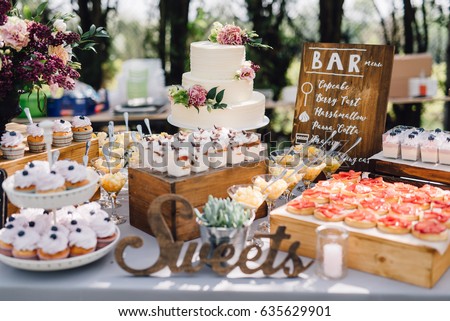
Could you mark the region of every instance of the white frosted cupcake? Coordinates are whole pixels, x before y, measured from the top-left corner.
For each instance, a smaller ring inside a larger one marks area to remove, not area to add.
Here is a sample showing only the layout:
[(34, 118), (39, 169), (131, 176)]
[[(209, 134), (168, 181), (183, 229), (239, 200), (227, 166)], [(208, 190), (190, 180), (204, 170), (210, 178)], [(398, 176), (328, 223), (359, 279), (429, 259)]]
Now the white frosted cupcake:
[(28, 229), (22, 229), (17, 232), (17, 235), (13, 242), (12, 256), (17, 258), (31, 260), (37, 260), (37, 247), (41, 237), (36, 231)]
[(23, 171), (17, 171), (14, 175), (14, 189), (17, 191), (21, 192), (34, 193), (36, 189), (36, 175), (33, 175), (31, 171), (25, 170), (21, 170)]
[(71, 232), (75, 231), (78, 228), (87, 227), (88, 225), (88, 221), (80, 217), (78, 218), (72, 218), (72, 220), (68, 221), (65, 225), (69, 230)]
[(46, 148), (46, 146), (44, 140), (44, 131), (40, 126), (39, 128), (39, 123), (32, 123), (27, 125), (27, 141), (29, 149), (29, 151), (35, 153), (44, 152)]
[(66, 190), (65, 184), (65, 180), (63, 176), (59, 174), (54, 171), (51, 171), (50, 173), (42, 175), (39, 176), (37, 181), (36, 182), (36, 193), (49, 193), (60, 192)]
[(68, 240), (67, 236), (61, 233), (57, 233), (47, 232), (41, 239), (38, 244), (38, 248), (37, 253), (40, 260), (50, 260), (63, 259), (68, 257), (70, 252), (68, 245)]
[(1, 138), (1, 149), (3, 153), (3, 157), (10, 160), (13, 160), (21, 158), (24, 156), (25, 149), (25, 145), (22, 143), (24, 138), (21, 133), (13, 131), (9, 131), (4, 133)]
[(60, 147), (69, 146), (71, 143), (73, 138), (72, 127), (71, 123), (67, 121), (61, 119), (59, 120), (55, 120), (52, 127), (53, 131), (53, 138), (52, 145), (56, 147)]
[(90, 208), (92, 209), (88, 209), (80, 211), (79, 212), (82, 218), (89, 223), (98, 218), (103, 219), (109, 217), (108, 213), (100, 208), (98, 209)]
[(93, 130), (91, 122), (88, 117), (84, 116), (75, 116), (72, 120), (72, 127), (73, 137), (74, 141), (79, 142), (85, 142), (91, 140)]
[(70, 231), (67, 227), (60, 223), (58, 223), (50, 226), (50, 228), (45, 232), (46, 234), (51, 233), (61, 234), (62, 235), (68, 237), (69, 233), (70, 235)]
[(61, 174), (65, 179), (65, 183), (66, 189), (72, 189), (84, 186), (90, 183), (87, 177), (87, 168), (75, 162), (67, 166), (63, 167), (64, 166), (58, 167), (57, 172)]
[(40, 235), (42, 235), (47, 231), (48, 231), (51, 225), (51, 219), (49, 215), (45, 215), (41, 214), (42, 215), (37, 215), (33, 218), (29, 220), (28, 225), (28, 230), (33, 230)]
[(26, 217), (21, 215), (22, 214), (13, 214), (7, 218), (6, 223), (7, 224), (11, 223), (15, 225), (17, 227), (21, 227), (26, 228), (28, 225), (28, 221)]
[(86, 226), (82, 227), (79, 227), (70, 233), (69, 238), (70, 256), (78, 256), (83, 255), (94, 252), (97, 246), (97, 236), (95, 232), (90, 228)]
[(50, 170), (49, 165), (50, 164), (46, 161), (35, 160), (30, 162), (25, 165), (24, 169), (29, 171), (30, 172), (37, 172), (41, 173), (43, 172), (48, 173)]
[(247, 132), (246, 134), (244, 143), (243, 148), (243, 152), (245, 156), (245, 160), (248, 161), (256, 161), (260, 159), (260, 154), (262, 145), (261, 144), (261, 135), (253, 132)]
[(93, 229), (97, 236), (97, 249), (103, 248), (113, 242), (117, 238), (116, 231), (116, 225), (111, 221), (109, 217), (105, 218), (97, 217), (91, 221), (90, 226)]
[(13, 242), (17, 235), (18, 229), (15, 224), (11, 223), (8, 223), (4, 228), (0, 229), (0, 254), (3, 255), (11, 257), (12, 256)]

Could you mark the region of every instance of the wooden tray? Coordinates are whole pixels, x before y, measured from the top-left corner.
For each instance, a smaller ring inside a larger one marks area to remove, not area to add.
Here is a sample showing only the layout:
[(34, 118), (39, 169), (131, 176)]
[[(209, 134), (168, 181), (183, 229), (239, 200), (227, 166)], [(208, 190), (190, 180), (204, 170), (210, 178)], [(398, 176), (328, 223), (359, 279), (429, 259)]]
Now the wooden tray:
[[(422, 180), (429, 182), (436, 182), (448, 185), (450, 188), (450, 166), (444, 165), (434, 168), (426, 168), (414, 166), (412, 162), (411, 165), (397, 162), (394, 160), (390, 160), (386, 158), (381, 159), (370, 159), (370, 166), (371, 172), (376, 174), (387, 175), (397, 177), (403, 177)], [(443, 168), (447, 168), (448, 166), (448, 170), (443, 170)]]
[[(201, 210), (206, 202), (209, 195), (223, 198), (228, 197), (227, 190), (228, 187), (235, 184), (245, 184), (250, 183), (253, 176), (266, 173), (266, 166), (264, 162), (257, 162), (255, 163), (246, 163), (239, 165), (217, 169), (211, 169), (205, 172), (178, 178), (170, 177), (166, 174), (157, 173), (149, 169), (129, 169), (129, 200), (130, 224), (135, 227), (145, 232), (153, 235), (147, 221), (147, 210), (155, 198), (161, 195), (171, 193), (178, 194), (186, 197), (193, 206)], [(177, 215), (177, 210), (173, 204), (166, 206), (163, 211), (167, 223), (175, 240), (189, 240), (200, 237), (198, 226), (194, 219), (187, 221)], [(256, 218), (266, 216), (265, 203), (257, 210)]]
[[(437, 250), (424, 246), (411, 245), (351, 231), (349, 232), (348, 255), (348, 267), (358, 270), (408, 283), (422, 287), (431, 288), (436, 284), (442, 275), (446, 272), (450, 265), (450, 246), (442, 256)], [(291, 235), (291, 239), (281, 242), (281, 250), (287, 251), (291, 243), (295, 241), (300, 241), (301, 245), (297, 253), (300, 255), (315, 258), (316, 252), (316, 228), (320, 225), (313, 223), (297, 219), (280, 214), (271, 214), (270, 218), (271, 226), (271, 230), (275, 230), (280, 226), (286, 226), (286, 233)]]

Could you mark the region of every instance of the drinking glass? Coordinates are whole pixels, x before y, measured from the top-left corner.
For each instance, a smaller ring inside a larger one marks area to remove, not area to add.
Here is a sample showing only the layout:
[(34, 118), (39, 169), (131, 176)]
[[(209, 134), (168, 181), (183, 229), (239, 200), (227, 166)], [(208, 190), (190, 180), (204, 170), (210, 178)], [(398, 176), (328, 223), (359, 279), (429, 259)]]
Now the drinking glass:
[(322, 171), (325, 175), (327, 179), (330, 179), (335, 172), (339, 169), (345, 160), (346, 158), (346, 154), (341, 152), (335, 151), (326, 154), (325, 158), (325, 162), (326, 166), (324, 167)]
[(311, 162), (306, 164), (305, 171), (303, 178), (303, 183), (305, 187), (305, 189), (309, 189), (311, 187), (311, 183), (319, 176), (321, 172), (325, 167), (326, 166), (325, 162), (322, 161), (324, 160), (316, 160), (318, 161)]
[[(91, 166), (94, 168), (101, 178), (106, 174), (110, 172), (110, 170), (108, 167), (106, 159), (102, 156), (100, 157), (96, 157), (91, 160)], [(108, 193), (101, 187), (101, 194), (100, 198), (98, 202), (104, 208), (110, 208), (111, 205)], [(111, 173), (116, 173), (122, 170), (123, 166), (123, 160), (117, 160), (112, 162), (111, 166), (113, 166), (111, 169)], [(114, 205), (117, 208), (121, 206), (120, 202), (116, 200)]]
[(127, 176), (122, 173), (120, 170), (115, 173), (107, 173), (103, 175), (100, 179), (101, 187), (107, 192), (111, 206), (110, 217), (113, 222), (118, 225), (127, 222), (127, 217), (117, 214), (116, 209), (116, 200), (117, 196), (127, 181)]
[[(227, 190), (228, 195), (235, 201), (242, 205), (243, 207), (255, 212), (262, 204), (268, 196), (260, 192), (259, 188), (255, 187), (251, 184), (239, 184), (237, 185), (230, 186)], [(253, 234), (248, 236), (248, 241), (260, 247), (263, 247), (263, 243), (259, 238), (255, 238)], [(259, 232), (259, 225), (258, 230)]]

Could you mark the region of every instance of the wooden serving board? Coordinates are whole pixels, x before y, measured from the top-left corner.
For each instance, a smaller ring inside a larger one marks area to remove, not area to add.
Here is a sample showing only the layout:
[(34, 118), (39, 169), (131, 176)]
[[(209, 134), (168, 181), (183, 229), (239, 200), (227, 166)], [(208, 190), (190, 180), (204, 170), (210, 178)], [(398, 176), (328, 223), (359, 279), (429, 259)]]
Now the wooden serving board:
[[(348, 267), (358, 270), (408, 283), (422, 287), (431, 288), (436, 284), (442, 275), (446, 272), (450, 265), (450, 246), (442, 256), (437, 250), (424, 246), (411, 245), (390, 240), (361, 233), (350, 231), (348, 242)], [(300, 241), (301, 245), (297, 252), (300, 255), (315, 258), (316, 254), (316, 234), (315, 230), (320, 225), (283, 215), (271, 214), (270, 217), (271, 229), (275, 230), (280, 226), (286, 226), (286, 233), (291, 235), (290, 240), (284, 240), (281, 244), (281, 249), (287, 251), (291, 243), (295, 241)]]
[(447, 171), (440, 169), (434, 169), (418, 167), (413, 165), (401, 164), (394, 161), (385, 160), (377, 159), (372, 159), (370, 162), (371, 168), (371, 172), (378, 174), (388, 175), (398, 177), (405, 177), (440, 183), (448, 185), (447, 189), (450, 187), (450, 166), (445, 166), (449, 168), (449, 170)]
[[(137, 169), (129, 168), (129, 200), (130, 224), (135, 227), (149, 234), (154, 235), (148, 224), (147, 216), (147, 212), (151, 203), (159, 196), (170, 193), (177, 194), (184, 196), (193, 206), (201, 211), (209, 195), (224, 198), (228, 197), (227, 188), (236, 184), (247, 184), (251, 183), (251, 178), (256, 175), (265, 174), (267, 170), (265, 162), (248, 163), (217, 169), (211, 169), (205, 172), (178, 178), (170, 177), (166, 174), (161, 174), (149, 169), (141, 168)], [(199, 229), (195, 219), (187, 220), (178, 215), (181, 204), (168, 204), (164, 206), (162, 211), (165, 219), (171, 231), (175, 241), (180, 241), (191, 240), (200, 236)], [(266, 215), (265, 203), (257, 210), (256, 217), (259, 218)]]

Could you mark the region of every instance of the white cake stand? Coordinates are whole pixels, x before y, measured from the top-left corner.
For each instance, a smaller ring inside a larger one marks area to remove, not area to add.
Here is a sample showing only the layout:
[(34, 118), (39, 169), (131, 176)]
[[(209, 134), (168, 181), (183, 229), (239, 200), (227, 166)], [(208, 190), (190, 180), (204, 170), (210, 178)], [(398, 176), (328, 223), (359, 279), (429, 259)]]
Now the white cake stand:
[[(176, 127), (193, 130), (197, 130), (198, 128), (197, 126), (193, 126), (189, 124), (185, 124), (180, 122), (174, 121), (172, 115), (169, 115), (167, 119), (168, 122), (172, 125)], [(242, 127), (244, 128), (237, 127), (233, 127), (233, 129), (238, 130), (251, 130), (261, 128), (266, 126), (269, 124), (270, 120), (267, 116), (264, 116), (262, 122), (256, 125), (249, 127)]]

